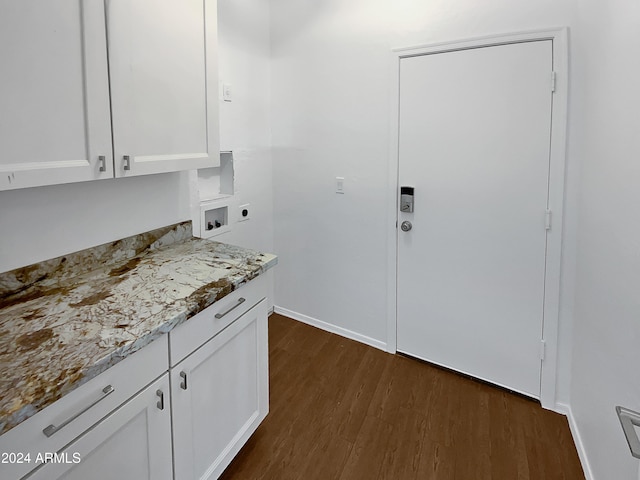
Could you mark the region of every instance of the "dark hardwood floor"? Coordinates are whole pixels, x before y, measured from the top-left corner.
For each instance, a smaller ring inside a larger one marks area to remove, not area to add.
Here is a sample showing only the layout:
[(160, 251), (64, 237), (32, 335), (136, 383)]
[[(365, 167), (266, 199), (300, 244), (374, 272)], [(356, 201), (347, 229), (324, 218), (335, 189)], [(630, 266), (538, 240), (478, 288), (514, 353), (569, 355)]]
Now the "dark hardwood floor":
[(228, 480), (277, 479), (341, 479), (346, 480), (403, 479), (438, 480), (585, 480), (565, 417), (542, 409), (538, 403), (442, 369), (398, 355), (392, 355), (275, 314), (269, 319), (270, 361), (270, 414), (220, 478)]

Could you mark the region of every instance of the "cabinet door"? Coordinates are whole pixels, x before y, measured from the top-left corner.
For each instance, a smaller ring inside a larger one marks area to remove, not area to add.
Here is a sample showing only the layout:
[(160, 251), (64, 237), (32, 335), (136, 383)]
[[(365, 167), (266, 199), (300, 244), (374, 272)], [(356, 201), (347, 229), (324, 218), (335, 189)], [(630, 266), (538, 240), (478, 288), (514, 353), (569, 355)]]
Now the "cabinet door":
[(115, 163), (116, 176), (129, 176), (219, 166), (218, 128), (217, 59), (217, 17), (216, 0), (107, 0), (107, 21)]
[(263, 300), (174, 368), (171, 372), (172, 400), (173, 404), (174, 457), (176, 480), (217, 479), (223, 471), (268, 413), (268, 385), (267, 312), (266, 301)]
[(46, 464), (26, 478), (34, 480), (172, 480), (172, 462), (169, 383), (168, 374), (165, 374), (76, 440), (59, 452), (53, 463)]
[(113, 160), (112, 156), (104, 8), (100, 0), (2, 0), (0, 4), (0, 63), (2, 70), (2, 87), (0, 91), (0, 190), (12, 189), (113, 177)]

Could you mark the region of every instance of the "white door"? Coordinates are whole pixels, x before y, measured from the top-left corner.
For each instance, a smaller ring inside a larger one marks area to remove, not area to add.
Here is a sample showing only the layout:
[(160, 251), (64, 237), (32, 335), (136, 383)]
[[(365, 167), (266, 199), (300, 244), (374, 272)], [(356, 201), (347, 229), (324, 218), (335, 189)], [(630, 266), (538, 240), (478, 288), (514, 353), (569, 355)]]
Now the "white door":
[(113, 168), (104, 9), (102, 2), (93, 0), (36, 0), (14, 1), (0, 1), (0, 65), (1, 70), (0, 85), (0, 190), (92, 180), (113, 177)]
[(400, 60), (399, 185), (415, 187), (414, 213), (399, 212), (399, 224), (408, 220), (413, 226), (407, 233), (398, 228), (397, 350), (537, 398), (540, 394), (540, 352), (542, 333), (546, 240), (545, 217), (548, 195), (552, 89), (552, 40), (476, 48), (404, 58)]
[(113, 123), (113, 135), (116, 177), (131, 176), (219, 166), (217, 51), (217, 2), (206, 0), (120, 0), (107, 2), (107, 22), (109, 53), (109, 68)]

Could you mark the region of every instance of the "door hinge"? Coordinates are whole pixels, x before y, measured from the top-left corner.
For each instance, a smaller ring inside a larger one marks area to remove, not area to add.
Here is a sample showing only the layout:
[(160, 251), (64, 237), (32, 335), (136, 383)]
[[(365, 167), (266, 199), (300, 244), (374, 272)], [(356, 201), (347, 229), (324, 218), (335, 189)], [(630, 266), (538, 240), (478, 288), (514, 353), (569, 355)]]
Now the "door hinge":
[(545, 212), (545, 230), (551, 230), (552, 224), (552, 211), (549, 209), (548, 208)]
[(557, 72), (553, 71), (551, 73), (551, 91), (553, 94), (556, 90), (556, 73)]
[(546, 352), (546, 342), (545, 340), (541, 340), (540, 347), (540, 358), (542, 361), (545, 360)]

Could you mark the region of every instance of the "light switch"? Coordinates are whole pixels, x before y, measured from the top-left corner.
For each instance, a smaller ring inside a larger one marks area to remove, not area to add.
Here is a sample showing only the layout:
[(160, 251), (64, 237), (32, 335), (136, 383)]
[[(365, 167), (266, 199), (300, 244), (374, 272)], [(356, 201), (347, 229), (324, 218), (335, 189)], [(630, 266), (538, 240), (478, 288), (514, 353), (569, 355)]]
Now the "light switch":
[(344, 194), (344, 177), (336, 177), (336, 193), (343, 194)]
[(232, 89), (230, 84), (223, 84), (223, 100), (227, 102), (231, 102), (232, 100)]

